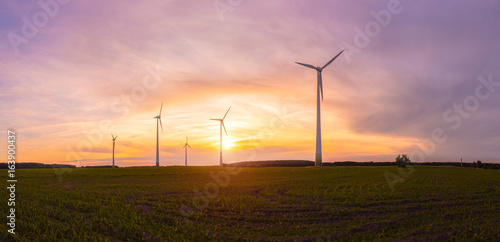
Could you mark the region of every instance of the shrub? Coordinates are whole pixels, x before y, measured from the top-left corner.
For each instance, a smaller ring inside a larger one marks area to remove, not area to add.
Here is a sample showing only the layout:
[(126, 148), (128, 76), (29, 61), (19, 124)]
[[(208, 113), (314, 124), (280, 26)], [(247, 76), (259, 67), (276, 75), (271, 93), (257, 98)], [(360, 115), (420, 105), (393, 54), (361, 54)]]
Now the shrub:
[(408, 155), (404, 154), (402, 155), (398, 155), (396, 158), (396, 165), (399, 167), (406, 167), (407, 164), (411, 162), (411, 160), (406, 156)]

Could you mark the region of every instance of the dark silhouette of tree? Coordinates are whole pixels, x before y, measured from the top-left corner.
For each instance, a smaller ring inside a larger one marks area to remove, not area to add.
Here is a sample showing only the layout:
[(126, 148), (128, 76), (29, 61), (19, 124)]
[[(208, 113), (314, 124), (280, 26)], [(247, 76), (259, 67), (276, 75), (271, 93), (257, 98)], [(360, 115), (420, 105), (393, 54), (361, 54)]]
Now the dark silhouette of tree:
[(482, 163), (479, 159), (476, 164), (477, 164), (477, 168), (482, 168)]
[(402, 154), (404, 155), (398, 155), (396, 158), (396, 165), (399, 167), (404, 167), (402, 168), (406, 167), (407, 164), (411, 162), (409, 158), (408, 158), (406, 154)]

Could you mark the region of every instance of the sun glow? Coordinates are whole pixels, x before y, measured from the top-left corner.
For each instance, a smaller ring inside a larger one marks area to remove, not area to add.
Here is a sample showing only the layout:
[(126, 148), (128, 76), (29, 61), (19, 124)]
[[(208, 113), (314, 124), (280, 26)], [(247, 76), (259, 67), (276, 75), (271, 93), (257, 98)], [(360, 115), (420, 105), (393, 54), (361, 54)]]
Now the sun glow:
[(223, 140), (223, 148), (226, 149), (231, 149), (235, 147), (236, 145), (234, 141), (230, 139), (226, 138), (227, 139)]

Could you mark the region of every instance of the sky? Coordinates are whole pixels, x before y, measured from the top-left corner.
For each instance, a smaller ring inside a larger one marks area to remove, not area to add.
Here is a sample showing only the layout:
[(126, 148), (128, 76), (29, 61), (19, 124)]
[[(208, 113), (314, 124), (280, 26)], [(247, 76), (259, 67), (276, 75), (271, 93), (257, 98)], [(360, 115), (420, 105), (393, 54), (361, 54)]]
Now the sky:
[[(173, 0), (127, 1), (32, 0), (2, 0), (0, 5), (0, 125), (1, 153), (7, 154), (7, 129), (16, 131), (16, 158), (18, 162), (34, 162), (91, 165), (111, 165), (112, 143), (111, 134), (116, 135), (115, 163), (119, 166), (155, 165), (156, 119), (163, 102), (162, 117), (163, 133), (160, 128), (160, 166), (184, 165), (184, 145), (189, 135), (188, 165), (219, 165), (220, 128), (218, 120), (231, 107), (225, 121), (228, 136), (223, 136), (224, 162), (297, 159), (314, 160), (316, 131), (316, 72), (293, 62), (299, 62), (322, 66), (343, 49), (344, 53), (323, 71), (324, 100), (321, 104), (323, 161), (393, 161), (398, 154), (408, 154), (413, 161), (466, 161), (500, 162), (500, 30), (500, 2), (492, 1), (374, 1), (279, 0), (273, 1), (224, 0), (187, 1)], [(8, 161), (5, 155), (0, 157), (0, 162)]]

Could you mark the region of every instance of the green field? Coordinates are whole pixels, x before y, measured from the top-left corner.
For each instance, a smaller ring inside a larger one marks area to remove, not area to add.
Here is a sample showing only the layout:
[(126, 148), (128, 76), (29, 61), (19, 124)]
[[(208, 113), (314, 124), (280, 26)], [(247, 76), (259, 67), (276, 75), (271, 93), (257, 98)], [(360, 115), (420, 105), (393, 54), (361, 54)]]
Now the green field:
[[(391, 191), (384, 175), (388, 171), (399, 176), (397, 167), (345, 167), (249, 168), (238, 170), (228, 170), (224, 167), (149, 167), (144, 168), (86, 169), (20, 169), (16, 171), (18, 181), (16, 185), (16, 235), (8, 238), (24, 241), (46, 240), (57, 241), (63, 239), (76, 241), (179, 240), (201, 241), (210, 240), (312, 240), (316, 241), (341, 240), (413, 240), (421, 238), (433, 240), (498, 240), (500, 236), (500, 171), (492, 170), (446, 167), (415, 167), (411, 174), (407, 168)], [(1, 189), (2, 200), (0, 207), (7, 213), (8, 189)], [(6, 239), (7, 233), (6, 216), (0, 226), (2, 239)]]

